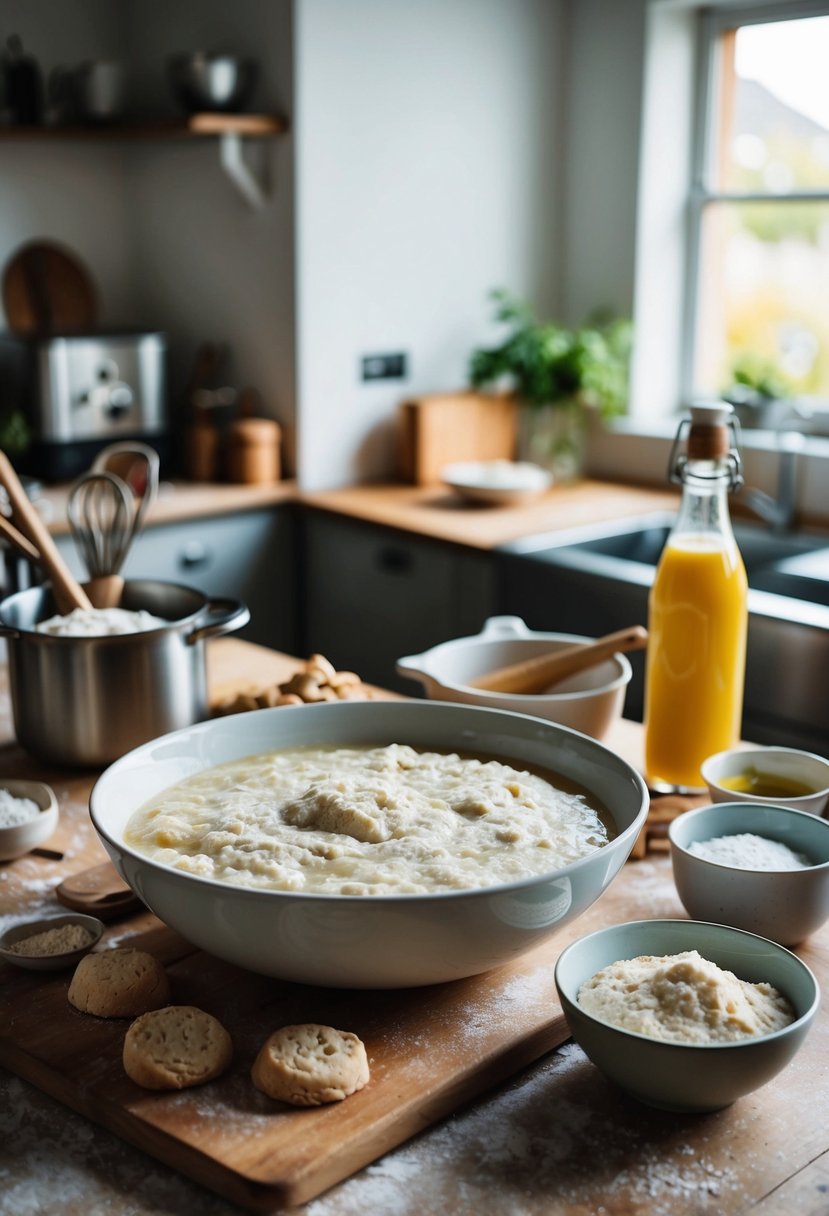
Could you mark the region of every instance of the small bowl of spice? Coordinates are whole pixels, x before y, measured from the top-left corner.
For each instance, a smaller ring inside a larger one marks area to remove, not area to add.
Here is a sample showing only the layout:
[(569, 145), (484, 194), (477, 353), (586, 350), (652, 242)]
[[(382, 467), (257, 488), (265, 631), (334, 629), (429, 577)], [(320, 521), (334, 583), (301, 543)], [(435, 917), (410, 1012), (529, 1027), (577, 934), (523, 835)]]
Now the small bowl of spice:
[(94, 917), (82, 914), (69, 914), (16, 925), (6, 930), (0, 937), (0, 958), (20, 967), (35, 970), (55, 970), (73, 965), (96, 946), (102, 935), (104, 927), (103, 922)]
[(669, 834), (674, 880), (682, 903), (691, 917), (748, 930), (786, 946), (803, 941), (829, 918), (829, 821), (789, 807), (746, 802), (720, 803), (686, 812), (670, 823)]
[(569, 1029), (590, 1060), (610, 1079), (641, 1102), (664, 1110), (699, 1114), (720, 1109), (766, 1084), (789, 1063), (803, 1042), (819, 1007), (819, 988), (813, 972), (794, 954), (767, 939), (726, 926), (686, 920), (653, 920), (614, 925), (577, 940), (562, 952), (555, 967), (556, 985)]
[(59, 814), (57, 801), (53, 790), (46, 784), (36, 781), (12, 779), (0, 780), (0, 861), (11, 860), (24, 855), (47, 840), (57, 828)]
[(783, 806), (820, 816), (825, 812), (829, 798), (829, 760), (817, 754), (793, 748), (767, 746), (752, 748), (735, 748), (707, 757), (700, 770), (713, 802), (747, 802)]

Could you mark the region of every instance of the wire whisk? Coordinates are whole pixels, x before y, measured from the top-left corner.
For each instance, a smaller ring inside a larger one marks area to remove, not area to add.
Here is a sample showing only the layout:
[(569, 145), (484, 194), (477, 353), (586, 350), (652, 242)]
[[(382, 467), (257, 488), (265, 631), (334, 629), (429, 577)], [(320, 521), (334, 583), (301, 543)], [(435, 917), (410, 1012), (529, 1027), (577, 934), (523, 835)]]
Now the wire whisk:
[(91, 579), (103, 578), (117, 574), (123, 565), (132, 541), (135, 509), (133, 496), (124, 481), (116, 475), (108, 472), (93, 472), (85, 475), (75, 482), (69, 493), (67, 511), (71, 533)]

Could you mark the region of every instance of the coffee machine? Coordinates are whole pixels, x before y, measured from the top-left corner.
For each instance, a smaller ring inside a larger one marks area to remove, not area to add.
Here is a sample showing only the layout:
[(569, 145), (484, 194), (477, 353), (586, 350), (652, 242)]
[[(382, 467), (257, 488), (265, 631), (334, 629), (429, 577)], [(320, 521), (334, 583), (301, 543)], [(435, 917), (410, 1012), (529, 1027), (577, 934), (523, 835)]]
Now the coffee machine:
[(100, 449), (117, 440), (136, 439), (151, 444), (165, 460), (169, 441), (166, 392), (166, 336), (159, 332), (98, 332), (39, 335), (12, 333), (0, 334), (0, 403), (5, 411), (19, 410), (25, 418), (33, 439), (30, 447), (18, 463), (21, 470), (50, 483), (74, 478), (89, 468)]

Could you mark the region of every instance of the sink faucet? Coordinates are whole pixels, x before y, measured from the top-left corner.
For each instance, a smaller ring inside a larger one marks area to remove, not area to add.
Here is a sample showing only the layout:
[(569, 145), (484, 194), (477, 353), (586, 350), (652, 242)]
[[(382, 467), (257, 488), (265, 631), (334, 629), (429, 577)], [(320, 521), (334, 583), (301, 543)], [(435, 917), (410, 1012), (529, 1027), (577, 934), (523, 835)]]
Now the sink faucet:
[(792, 529), (796, 514), (797, 460), (805, 439), (801, 433), (792, 431), (780, 431), (778, 435), (778, 477), (776, 498), (757, 488), (745, 488), (740, 495), (741, 501), (770, 526), (772, 531), (781, 532)]

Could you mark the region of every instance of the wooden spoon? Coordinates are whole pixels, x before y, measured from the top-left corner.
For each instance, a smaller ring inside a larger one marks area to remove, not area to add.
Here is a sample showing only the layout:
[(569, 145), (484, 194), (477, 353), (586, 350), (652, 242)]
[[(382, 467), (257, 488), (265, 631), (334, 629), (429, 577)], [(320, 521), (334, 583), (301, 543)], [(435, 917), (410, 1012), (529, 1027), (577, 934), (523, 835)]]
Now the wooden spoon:
[(536, 694), (547, 691), (554, 684), (577, 672), (590, 667), (606, 659), (615, 653), (643, 649), (647, 643), (648, 634), (644, 627), (636, 625), (605, 636), (587, 644), (581, 643), (500, 668), (469, 681), (468, 687), (494, 692)]
[(40, 565), (40, 554), (32, 543), (4, 516), (0, 515), (0, 533), (15, 549), (29, 560)]
[(126, 914), (141, 907), (141, 901), (120, 877), (110, 862), (106, 862), (66, 878), (56, 889), (57, 898), (61, 903), (75, 911), (87, 912), (103, 920)]
[(50, 576), (54, 600), (61, 614), (67, 614), (75, 608), (88, 609), (92, 607), (90, 600), (68, 568), (44, 522), (27, 496), (14, 469), (5, 454), (0, 450), (0, 482), (6, 490), (17, 527), (32, 543), (39, 554), (40, 563)]

